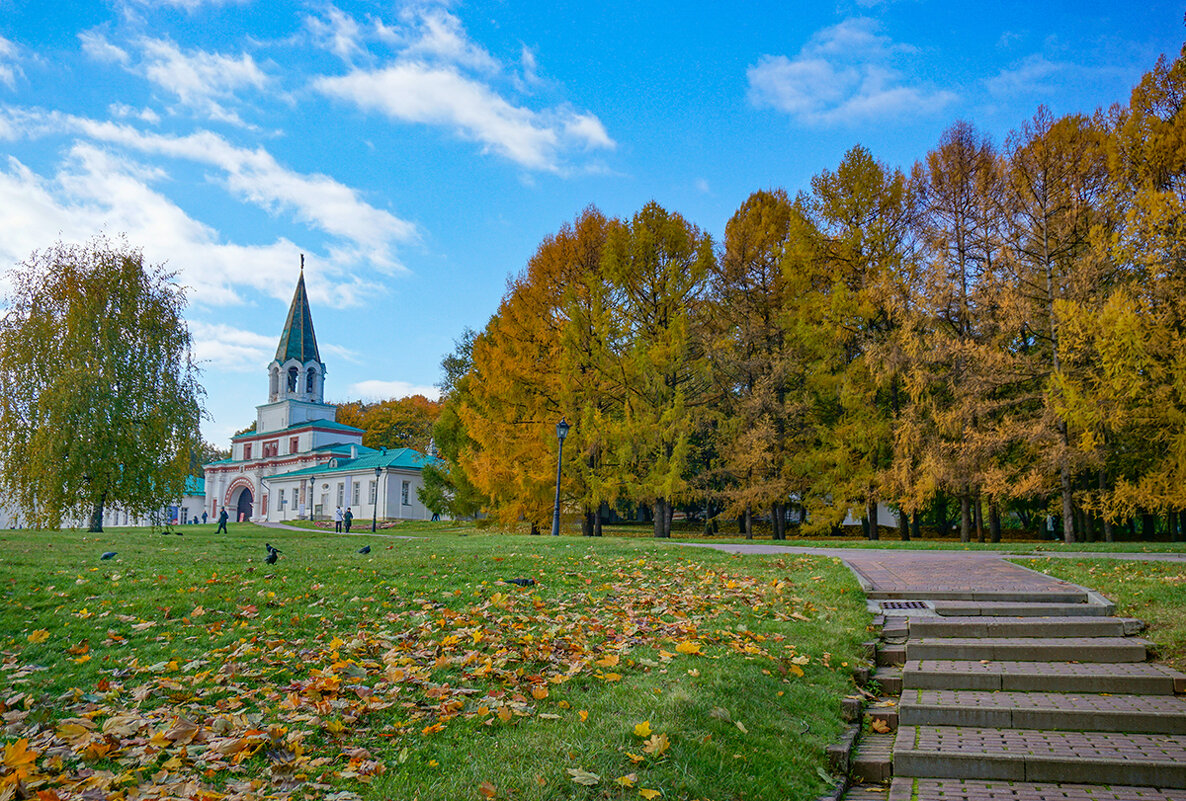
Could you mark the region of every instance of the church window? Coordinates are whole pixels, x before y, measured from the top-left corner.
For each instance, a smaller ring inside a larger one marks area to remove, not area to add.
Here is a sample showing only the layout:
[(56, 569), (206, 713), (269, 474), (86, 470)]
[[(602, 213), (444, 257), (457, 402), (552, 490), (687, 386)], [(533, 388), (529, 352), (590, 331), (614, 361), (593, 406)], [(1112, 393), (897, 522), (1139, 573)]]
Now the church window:
[(352, 486), (352, 504), (356, 506), (360, 505), (360, 489), (361, 485), (357, 482), (354, 482)]
[(376, 502), (377, 490), (377, 482), (372, 479), (369, 483), (369, 504), (373, 506)]
[(290, 368), (289, 368), (287, 376), (287, 386), (289, 392), (296, 392), (298, 377), (298, 370), (295, 366)]
[(292, 437), (289, 441), (289, 453), (297, 453), (299, 450), (299, 437)]
[(263, 458), (274, 457), (278, 455), (278, 441), (263, 442), (262, 453)]
[(306, 393), (312, 393), (315, 391), (316, 371), (310, 368), (306, 374)]
[(337, 506), (340, 507), (344, 504), (344, 483), (339, 482), (337, 486)]
[(243, 456), (244, 460), (248, 460), (252, 458), (252, 443), (246, 443), (243, 447)]
[(278, 502), (278, 507), (280, 510), (284, 510), (286, 506), (285, 490), (280, 488), (279, 493)]
[(274, 397), (279, 394), (279, 372), (278, 368), (274, 367), (270, 370), (270, 395)]
[(409, 496), (410, 486), (410, 482), (406, 480), (402, 482), (401, 499), (403, 505), (410, 505)]

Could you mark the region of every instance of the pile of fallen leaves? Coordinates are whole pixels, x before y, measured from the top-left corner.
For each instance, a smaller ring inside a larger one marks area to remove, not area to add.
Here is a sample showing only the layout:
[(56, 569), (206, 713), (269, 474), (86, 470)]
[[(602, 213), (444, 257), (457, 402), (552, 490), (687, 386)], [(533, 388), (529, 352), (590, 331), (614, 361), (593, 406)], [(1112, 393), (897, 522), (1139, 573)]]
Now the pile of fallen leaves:
[[(62, 799), (236, 799), (290, 797), (357, 798), (341, 786), (368, 781), (403, 762), (418, 744), (456, 725), (500, 727), (586, 715), (564, 698), (566, 684), (618, 683), (633, 673), (661, 669), (678, 659), (695, 676), (694, 661), (734, 653), (766, 661), (785, 677), (803, 676), (807, 664), (829, 668), (829, 654), (803, 655), (780, 634), (765, 635), (734, 625), (738, 608), (781, 620), (808, 620), (817, 610), (788, 584), (709, 570), (691, 563), (652, 571), (643, 560), (615, 560), (607, 583), (580, 578), (583, 589), (545, 594), (543, 588), (484, 584), (431, 597), (401, 597), (396, 590), (363, 599), (370, 614), (347, 630), (327, 616), (322, 636), (289, 639), (283, 624), (297, 602), (261, 592), (265, 618), (254, 603), (226, 609), (195, 607), (181, 619), (181, 636), (220, 632), (224, 626), (264, 630), (192, 659), (143, 664), (125, 636), (111, 630), (102, 647), (120, 654), (119, 664), (96, 683), (50, 700), (11, 690), (0, 702), (6, 745), (0, 767), (0, 801), (12, 798)], [(670, 743), (644, 723), (635, 727), (642, 753), (627, 755), (637, 763), (662, 758)], [(2, 676), (8, 686), (48, 667), (23, 663), (19, 649), (3, 652)], [(400, 747), (396, 760), (378, 760), (368, 748), (394, 741)], [(570, 768), (572, 782), (591, 785), (602, 781), (596, 774)], [(152, 628), (154, 621), (115, 616), (134, 631)], [(87, 643), (67, 649), (77, 663), (92, 658)], [(53, 634), (41, 629), (27, 635), (28, 642), (43, 642)], [(632, 788), (638, 776), (629, 772), (612, 781)], [(298, 599), (306, 612), (325, 602)]]

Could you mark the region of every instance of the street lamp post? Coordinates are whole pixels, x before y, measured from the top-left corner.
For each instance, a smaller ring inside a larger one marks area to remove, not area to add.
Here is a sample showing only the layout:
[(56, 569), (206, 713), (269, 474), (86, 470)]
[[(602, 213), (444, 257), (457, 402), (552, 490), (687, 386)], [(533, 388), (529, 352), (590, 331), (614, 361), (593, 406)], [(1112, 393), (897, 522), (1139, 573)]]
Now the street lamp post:
[(559, 536), (560, 530), (560, 488), (562, 464), (563, 444), (570, 427), (563, 417), (556, 427), (556, 431), (559, 443), (554, 510), (552, 529), (552, 536)]
[(375, 466), (375, 496), (373, 500), (372, 534), (376, 532), (377, 522), (377, 510), (379, 495), (379, 480), (382, 470), (381, 466)]

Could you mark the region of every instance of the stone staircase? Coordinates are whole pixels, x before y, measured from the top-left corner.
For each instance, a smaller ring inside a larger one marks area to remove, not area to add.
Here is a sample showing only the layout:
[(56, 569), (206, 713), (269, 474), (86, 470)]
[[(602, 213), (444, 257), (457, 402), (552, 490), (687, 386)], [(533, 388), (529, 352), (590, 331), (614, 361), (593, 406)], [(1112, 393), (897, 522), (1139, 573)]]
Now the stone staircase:
[(1137, 636), (1142, 622), (1112, 616), (1113, 606), (1093, 593), (948, 592), (903, 594), (870, 592), (870, 599), (884, 617), (873, 680), (883, 696), (864, 709), (868, 724), (850, 762), (850, 773), (857, 782), (844, 797), (851, 799), (901, 801), (1186, 801), (1186, 675), (1151, 662), (1153, 644)]

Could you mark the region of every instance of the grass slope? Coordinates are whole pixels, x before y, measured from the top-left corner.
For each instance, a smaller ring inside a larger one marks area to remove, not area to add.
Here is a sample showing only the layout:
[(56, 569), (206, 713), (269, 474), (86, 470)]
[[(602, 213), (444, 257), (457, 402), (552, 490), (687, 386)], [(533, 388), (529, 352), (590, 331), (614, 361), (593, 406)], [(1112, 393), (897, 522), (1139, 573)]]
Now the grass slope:
[(1149, 625), (1144, 635), (1157, 644), (1159, 660), (1186, 672), (1186, 564), (1180, 562), (1152, 561), (1133, 561), (1113, 559), (1067, 559), (1015, 560), (1020, 564), (1053, 576), (1096, 590), (1115, 602), (1117, 615), (1142, 619)]
[[(45, 798), (107, 797), (409, 799), (815, 798), (823, 788), (823, 749), (840, 733), (839, 701), (852, 690), (850, 674), (869, 620), (852, 574), (833, 560), (807, 556), (740, 557), (637, 540), (477, 535), (472, 528), (449, 525), (399, 526), (399, 534), (429, 534), (418, 540), (270, 530), (240, 524), (217, 536), (212, 526), (186, 526), (182, 537), (129, 529), (101, 534), (0, 532), (6, 591), (0, 609), (0, 709), (4, 721), (0, 797), (41, 792)], [(284, 550), (278, 565), (263, 564), (265, 540)], [(497, 580), (530, 577), (536, 585), (522, 588)]]

